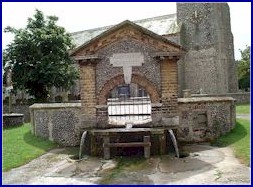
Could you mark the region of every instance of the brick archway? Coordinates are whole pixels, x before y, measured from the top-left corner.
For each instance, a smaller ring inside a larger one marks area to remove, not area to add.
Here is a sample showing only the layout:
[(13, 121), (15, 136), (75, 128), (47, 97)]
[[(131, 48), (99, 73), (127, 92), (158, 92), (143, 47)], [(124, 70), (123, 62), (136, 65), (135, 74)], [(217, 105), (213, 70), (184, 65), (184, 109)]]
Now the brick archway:
[[(152, 103), (156, 103), (160, 101), (159, 93), (158, 92), (158, 88), (155, 86), (148, 80), (143, 76), (135, 73), (133, 73), (131, 82), (137, 84), (146, 90), (146, 91), (149, 95)], [(118, 75), (106, 82), (101, 90), (97, 96), (98, 96), (98, 104), (101, 105), (106, 105), (108, 96), (111, 90), (113, 89), (117, 86), (121, 84), (124, 84), (124, 75), (120, 74), (122, 75)]]

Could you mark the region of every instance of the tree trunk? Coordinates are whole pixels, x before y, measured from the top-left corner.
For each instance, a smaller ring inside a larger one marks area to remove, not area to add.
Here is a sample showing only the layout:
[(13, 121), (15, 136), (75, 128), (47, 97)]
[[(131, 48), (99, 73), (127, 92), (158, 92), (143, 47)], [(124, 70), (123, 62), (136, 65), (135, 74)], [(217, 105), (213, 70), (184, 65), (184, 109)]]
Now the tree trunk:
[(49, 93), (45, 85), (39, 84), (36, 86), (36, 90), (34, 90), (35, 92), (34, 94), (36, 102), (39, 103), (44, 103), (49, 101), (47, 101), (48, 97), (48, 93)]

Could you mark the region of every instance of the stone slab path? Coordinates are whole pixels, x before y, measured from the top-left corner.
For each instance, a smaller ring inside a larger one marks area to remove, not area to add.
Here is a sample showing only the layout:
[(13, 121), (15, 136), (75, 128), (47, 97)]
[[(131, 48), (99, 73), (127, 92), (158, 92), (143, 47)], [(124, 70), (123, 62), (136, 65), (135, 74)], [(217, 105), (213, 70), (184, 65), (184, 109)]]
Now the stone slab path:
[[(139, 168), (130, 167), (130, 168), (123, 169), (115, 175), (115, 177), (110, 179), (110, 184), (250, 184), (250, 168), (243, 165), (234, 157), (231, 149), (227, 147), (223, 148), (219, 148), (206, 145), (189, 145), (184, 147), (184, 150), (191, 154), (187, 157), (178, 159), (169, 155), (151, 157), (150, 159), (145, 160), (145, 164)], [(7, 172), (3, 172), (2, 178), (2, 184), (84, 184), (100, 184), (101, 180), (109, 173), (114, 171), (117, 167), (117, 162), (115, 159), (107, 160), (95, 157), (86, 157), (79, 161), (72, 160), (68, 154), (64, 154), (64, 149), (56, 149), (47, 153), (25, 165), (11, 170)]]

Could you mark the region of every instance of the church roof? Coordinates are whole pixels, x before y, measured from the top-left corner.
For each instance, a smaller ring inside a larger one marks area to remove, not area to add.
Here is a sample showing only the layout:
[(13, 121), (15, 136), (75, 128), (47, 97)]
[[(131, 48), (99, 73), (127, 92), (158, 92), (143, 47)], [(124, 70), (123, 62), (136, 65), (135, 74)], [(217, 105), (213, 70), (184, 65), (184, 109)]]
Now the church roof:
[[(178, 33), (180, 30), (181, 25), (179, 24), (178, 26), (177, 21), (177, 19), (176, 14), (169, 14), (171, 15), (167, 15), (156, 17), (150, 18), (134, 21), (132, 22), (147, 29), (159, 35), (165, 35)], [(113, 27), (116, 25), (113, 25), (109, 26), (103, 27), (87, 30), (71, 33), (71, 36), (75, 45), (77, 47), (89, 41), (97, 36)]]

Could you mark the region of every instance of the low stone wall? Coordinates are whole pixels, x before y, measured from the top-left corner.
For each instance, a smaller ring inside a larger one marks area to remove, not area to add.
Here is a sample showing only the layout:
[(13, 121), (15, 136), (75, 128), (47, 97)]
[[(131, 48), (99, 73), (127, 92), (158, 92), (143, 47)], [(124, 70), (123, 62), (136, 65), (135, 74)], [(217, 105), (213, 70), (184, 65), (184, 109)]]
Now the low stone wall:
[(10, 114), (3, 114), (3, 128), (13, 127), (18, 126), (20, 126), (24, 124), (24, 115), (22, 114), (12, 113)]
[[(235, 112), (235, 100), (230, 97), (193, 97), (189, 98), (178, 98), (178, 112), (179, 116), (176, 119), (164, 118), (156, 127), (167, 129), (172, 128), (177, 130), (176, 134), (179, 141), (190, 142), (199, 142), (210, 141), (217, 137), (230, 131), (235, 125), (235, 121), (236, 117)], [(89, 129), (82, 118), (81, 111), (81, 103), (53, 103), (49, 104), (35, 104), (30, 107), (32, 129), (32, 133), (38, 136), (44, 137), (65, 146), (75, 146), (80, 144), (81, 133), (85, 130)]]
[(80, 144), (81, 130), (80, 131), (81, 125), (81, 118), (80, 120), (81, 112), (81, 103), (53, 103), (51, 104), (35, 104), (30, 107), (30, 111), (32, 128), (32, 132), (34, 135), (47, 138), (61, 145), (66, 146), (75, 146)]
[[(24, 122), (28, 123), (29, 121), (30, 123), (30, 116), (29, 109), (29, 105), (23, 104), (12, 104), (12, 112), (17, 113), (25, 114), (24, 115)], [(3, 113), (9, 113), (9, 105), (4, 104), (3, 107)]]
[(178, 138), (180, 141), (191, 142), (199, 142), (210, 141), (217, 137), (230, 131), (235, 125), (236, 116), (235, 111), (235, 100), (230, 97), (192, 97), (190, 98), (178, 98), (179, 118)]
[(240, 93), (234, 93), (218, 94), (192, 94), (193, 97), (231, 97), (235, 99), (236, 100), (236, 104), (249, 104), (250, 102), (250, 92), (244, 92)]

